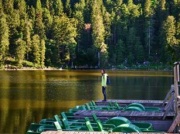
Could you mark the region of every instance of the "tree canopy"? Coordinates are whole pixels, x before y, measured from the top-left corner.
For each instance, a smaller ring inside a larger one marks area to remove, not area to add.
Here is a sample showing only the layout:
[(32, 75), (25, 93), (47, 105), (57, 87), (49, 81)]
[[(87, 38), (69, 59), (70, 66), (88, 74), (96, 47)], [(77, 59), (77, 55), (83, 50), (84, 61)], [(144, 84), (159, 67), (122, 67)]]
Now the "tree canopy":
[(130, 67), (143, 65), (146, 63), (160, 63), (166, 65), (180, 60), (180, 1), (176, 0), (108, 0), (23, 0), (0, 0), (0, 68), (3, 68), (10, 64), (17, 66), (20, 68), (26, 66), (41, 68), (50, 66), (55, 67), (71, 67), (76, 68), (80, 67), (95, 68), (109, 68), (114, 67), (119, 68), (123, 66)]

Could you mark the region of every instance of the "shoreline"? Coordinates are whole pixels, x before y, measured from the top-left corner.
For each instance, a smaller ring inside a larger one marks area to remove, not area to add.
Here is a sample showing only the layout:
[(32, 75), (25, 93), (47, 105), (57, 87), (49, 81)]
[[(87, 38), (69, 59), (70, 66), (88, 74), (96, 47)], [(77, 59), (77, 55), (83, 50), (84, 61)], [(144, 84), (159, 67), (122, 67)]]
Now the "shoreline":
[(2, 70), (7, 71), (14, 71), (18, 70), (16, 71), (21, 70), (65, 70), (61, 68), (48, 67), (47, 69), (47, 67), (43, 68), (35, 68), (29, 67), (17, 68), (13, 67), (15, 68), (8, 68), (0, 69), (0, 70), (4, 71)]

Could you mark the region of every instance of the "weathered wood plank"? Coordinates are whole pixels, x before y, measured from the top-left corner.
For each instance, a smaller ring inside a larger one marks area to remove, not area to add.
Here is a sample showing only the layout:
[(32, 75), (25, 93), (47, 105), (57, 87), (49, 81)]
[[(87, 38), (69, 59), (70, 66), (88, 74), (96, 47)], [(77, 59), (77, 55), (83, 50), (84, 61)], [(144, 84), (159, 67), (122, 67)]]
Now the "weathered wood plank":
[(170, 133), (174, 131), (175, 127), (179, 124), (180, 124), (180, 113), (178, 113), (178, 114), (174, 120), (168, 131)]
[(110, 102), (116, 102), (121, 105), (127, 105), (131, 103), (140, 103), (144, 105), (145, 106), (152, 106), (163, 107), (163, 100), (121, 100), (109, 99), (105, 102), (101, 100), (96, 101), (96, 104), (99, 105), (106, 105)]
[[(118, 132), (91, 132), (83, 131), (85, 132), (80, 131), (76, 132), (77, 131), (48, 131), (40, 133), (43, 134), (124, 134), (126, 133)], [(152, 132), (153, 133), (149, 132), (148, 133), (149, 134), (156, 134)], [(143, 133), (142, 131), (141, 134), (148, 134), (146, 133), (148, 132)], [(138, 134), (136, 133), (130, 133), (133, 134)]]
[[(42, 134), (110, 134), (107, 132), (95, 132), (81, 131), (46, 131), (41, 133)], [(120, 134), (120, 133), (119, 132), (119, 134)]]
[[(140, 111), (142, 112), (136, 111), (117, 111), (119, 110), (113, 111), (109, 111), (93, 110), (84, 111), (86, 110), (83, 111), (81, 110), (74, 113), (74, 114), (76, 118), (81, 118), (93, 116), (91, 115), (94, 113), (99, 117), (107, 117), (109, 118), (119, 116), (123, 116), (129, 118), (146, 119), (163, 119), (164, 112), (152, 112)], [(174, 116), (174, 112), (169, 112), (166, 117), (169, 118), (173, 118)]]
[[(114, 102), (127, 103), (139, 102), (146, 103), (153, 103), (162, 104), (163, 102), (163, 100), (123, 100), (125, 99), (119, 100), (113, 99), (109, 99), (108, 98), (108, 102)], [(95, 101), (98, 103), (99, 102), (105, 102), (103, 103), (107, 102), (107, 101), (97, 100), (99, 101)]]

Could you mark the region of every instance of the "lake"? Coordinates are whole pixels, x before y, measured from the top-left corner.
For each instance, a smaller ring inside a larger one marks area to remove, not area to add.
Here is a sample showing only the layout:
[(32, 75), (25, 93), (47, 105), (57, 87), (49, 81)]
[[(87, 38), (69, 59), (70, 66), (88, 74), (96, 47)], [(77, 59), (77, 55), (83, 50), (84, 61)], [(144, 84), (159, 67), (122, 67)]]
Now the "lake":
[[(68, 109), (85, 103), (92, 100), (102, 100), (103, 98), (101, 91), (101, 77), (100, 70), (35, 70), (28, 71), (20, 70), (15, 71), (0, 71), (0, 128), (0, 133), (25, 133), (30, 123), (35, 122), (39, 122), (43, 118), (51, 118), (54, 114), (58, 114), (63, 111), (67, 111)], [(107, 72), (109, 76), (111, 81), (111, 85), (107, 89), (107, 99), (140, 99), (163, 100), (170, 89), (171, 84), (173, 84), (173, 71), (126, 71), (108, 70)]]

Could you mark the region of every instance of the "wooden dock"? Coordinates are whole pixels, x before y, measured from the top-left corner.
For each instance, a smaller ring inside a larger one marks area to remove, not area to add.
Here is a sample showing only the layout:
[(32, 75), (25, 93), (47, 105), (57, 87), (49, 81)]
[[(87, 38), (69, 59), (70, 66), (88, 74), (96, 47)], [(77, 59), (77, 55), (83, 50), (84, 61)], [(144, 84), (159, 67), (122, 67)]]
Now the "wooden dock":
[[(175, 114), (173, 111), (165, 113), (167, 112), (163, 111), (163, 109), (162, 107), (162, 111), (156, 112), (158, 111), (151, 111), (153, 112), (145, 111), (140, 111), (142, 112), (136, 111), (130, 111), (112, 110), (81, 110), (77, 111), (74, 115), (77, 119), (81, 119), (85, 117), (92, 117), (92, 114), (96, 114), (96, 115), (99, 119), (104, 120), (108, 118), (109, 119), (113, 117), (125, 117), (133, 122), (136, 121), (152, 123), (154, 129), (162, 131), (167, 132), (171, 125), (175, 116)], [(150, 103), (154, 102), (153, 104), (149, 104), (155, 106), (162, 104), (163, 101), (141, 101), (135, 100), (134, 102), (148, 103), (148, 102)], [(133, 102), (130, 100), (127, 100), (127, 102), (124, 100), (118, 100), (118, 102), (122, 104), (123, 102), (127, 103), (127, 104)], [(104, 102), (97, 101), (97, 105), (99, 102), (102, 106)], [(108, 102), (109, 101), (105, 102), (108, 103)], [(110, 101), (112, 101), (111, 99)]]

